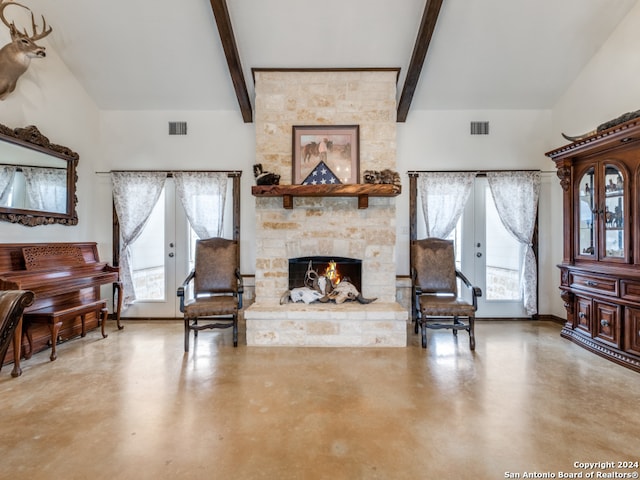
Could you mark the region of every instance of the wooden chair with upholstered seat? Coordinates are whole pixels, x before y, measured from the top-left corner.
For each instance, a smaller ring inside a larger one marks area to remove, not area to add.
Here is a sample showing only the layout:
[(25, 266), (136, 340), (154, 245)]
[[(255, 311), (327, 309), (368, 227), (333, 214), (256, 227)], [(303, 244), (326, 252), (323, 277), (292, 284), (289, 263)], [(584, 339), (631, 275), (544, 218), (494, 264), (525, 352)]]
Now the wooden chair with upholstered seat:
[[(470, 349), (475, 350), (475, 335), (474, 331), (475, 313), (477, 309), (477, 298), (482, 294), (480, 288), (474, 287), (464, 275), (456, 268), (453, 241), (436, 238), (429, 238), (420, 240), (413, 240), (411, 244), (413, 264), (411, 273), (412, 277), (412, 307), (416, 334), (420, 329), (422, 336), (422, 347), (427, 348), (426, 329), (451, 329), (456, 336), (459, 329), (469, 332)], [(458, 278), (470, 293), (470, 299), (463, 298), (458, 295)]]
[(22, 317), (24, 309), (34, 303), (34, 292), (27, 290), (7, 290), (5, 291), (0, 291), (0, 369), (1, 369), (9, 346), (14, 339), (14, 367), (11, 374), (14, 378), (22, 374), (19, 361), (20, 357), (22, 329)]
[[(238, 341), (238, 313), (242, 306), (243, 283), (239, 268), (238, 241), (215, 237), (196, 241), (195, 266), (183, 283), (178, 289), (177, 294), (180, 299), (180, 309), (184, 316), (184, 346), (185, 352), (189, 352), (189, 339), (190, 331), (194, 330), (194, 337), (202, 329), (233, 328), (233, 343), (236, 348)], [(193, 298), (188, 301), (185, 297), (185, 292), (192, 281), (193, 283)], [(197, 322), (202, 319), (207, 319), (208, 323), (201, 325)]]

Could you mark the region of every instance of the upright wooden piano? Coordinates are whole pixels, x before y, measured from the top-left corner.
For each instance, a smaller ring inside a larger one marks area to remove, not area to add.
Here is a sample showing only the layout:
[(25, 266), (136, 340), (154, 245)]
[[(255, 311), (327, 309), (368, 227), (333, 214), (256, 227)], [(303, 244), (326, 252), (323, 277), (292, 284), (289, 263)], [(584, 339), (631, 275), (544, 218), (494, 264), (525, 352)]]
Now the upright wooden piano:
[[(61, 243), (28, 243), (0, 244), (0, 290), (11, 290), (16, 289), (33, 291), (35, 295), (35, 302), (24, 310), (26, 319), (29, 312), (49, 312), (53, 315), (57, 312), (72, 311), (79, 306), (100, 300), (100, 286), (112, 283), (117, 293), (117, 305), (113, 314), (117, 322), (118, 329), (122, 329), (120, 321), (123, 293), (118, 268), (100, 261), (96, 242)], [(31, 325), (29, 334), (32, 340), (28, 354), (46, 349), (50, 341), (55, 342), (58, 338), (67, 339), (84, 334), (85, 330), (95, 328), (99, 325), (99, 314), (95, 312), (80, 318), (68, 315), (57, 317), (61, 320), (56, 329), (56, 338), (52, 339), (53, 330), (46, 325), (38, 323)], [(26, 351), (25, 338), (18, 342), (13, 342), (13, 352), (7, 352), (5, 361), (15, 360), (14, 372), (20, 373), (19, 361)]]

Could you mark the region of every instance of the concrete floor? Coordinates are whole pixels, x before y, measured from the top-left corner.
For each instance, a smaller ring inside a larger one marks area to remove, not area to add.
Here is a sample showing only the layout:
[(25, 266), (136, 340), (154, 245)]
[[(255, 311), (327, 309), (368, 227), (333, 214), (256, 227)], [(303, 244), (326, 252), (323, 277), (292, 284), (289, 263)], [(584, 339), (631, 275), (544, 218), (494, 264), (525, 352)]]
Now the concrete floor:
[(410, 328), (408, 348), (312, 348), (246, 347), (242, 327), (239, 348), (233, 349), (230, 330), (203, 331), (187, 356), (183, 351), (183, 329), (181, 321), (127, 321), (121, 332), (109, 321), (107, 339), (102, 339), (98, 330), (59, 346), (57, 361), (50, 362), (45, 351), (24, 362), (22, 377), (10, 378), (10, 364), (0, 371), (1, 430), (0, 435), (0, 478), (15, 479), (482, 479), (525, 478), (534, 473), (583, 473), (639, 472), (640, 468), (578, 468), (574, 462), (640, 461), (640, 375), (598, 357), (559, 337), (560, 325), (548, 322), (478, 321), (476, 352), (469, 352), (466, 332), (460, 332), (457, 344), (450, 331), (429, 332), (429, 349), (423, 350)]

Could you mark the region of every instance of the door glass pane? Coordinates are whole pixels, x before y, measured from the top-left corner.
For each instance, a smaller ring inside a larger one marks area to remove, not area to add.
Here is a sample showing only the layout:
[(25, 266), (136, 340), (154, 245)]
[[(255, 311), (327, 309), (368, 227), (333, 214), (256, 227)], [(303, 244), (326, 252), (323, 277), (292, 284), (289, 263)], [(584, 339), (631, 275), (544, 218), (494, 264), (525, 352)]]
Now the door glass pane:
[(505, 228), (500, 219), (491, 194), (490, 188), (486, 188), (485, 192), (486, 244), (486, 300), (521, 300), (520, 275), (520, 267), (522, 259), (521, 250), (521, 245)]
[(136, 296), (138, 301), (151, 300), (156, 300), (160, 301), (165, 299), (165, 265), (164, 261), (165, 231), (164, 223), (165, 215), (165, 190), (163, 189), (160, 197), (142, 233), (131, 246), (131, 255), (133, 270), (133, 279)]
[(461, 270), (462, 258), (462, 217), (460, 217), (457, 223), (455, 228), (449, 235), (446, 239), (454, 242), (454, 248), (456, 269)]
[(605, 168), (605, 210), (604, 214), (605, 244), (605, 257), (624, 257), (624, 227), (623, 223), (624, 213), (624, 180), (621, 172), (615, 166), (607, 165)]
[(579, 183), (579, 225), (578, 229), (579, 235), (579, 250), (580, 255), (594, 255), (594, 200), (594, 169), (590, 168), (583, 176)]

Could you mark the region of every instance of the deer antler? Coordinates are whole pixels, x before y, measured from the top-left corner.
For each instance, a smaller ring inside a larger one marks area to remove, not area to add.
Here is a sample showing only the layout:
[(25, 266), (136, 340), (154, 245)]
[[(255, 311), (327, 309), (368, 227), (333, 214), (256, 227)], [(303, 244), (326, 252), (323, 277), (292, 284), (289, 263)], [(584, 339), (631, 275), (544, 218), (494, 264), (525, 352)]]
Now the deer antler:
[(50, 26), (47, 30), (47, 24), (44, 15), (41, 16), (43, 23), (42, 32), (38, 34), (37, 31), (37, 26), (35, 22), (33, 12), (31, 12), (31, 16), (33, 35), (29, 37), (32, 41), (36, 41), (42, 39), (48, 35), (52, 32), (52, 28)]
[(33, 12), (27, 7), (19, 3), (10, 1), (6, 2), (0, 0), (0, 18), (5, 25), (10, 29), (16, 30), (14, 22), (9, 23), (4, 14), (4, 9), (8, 6), (13, 5), (21, 7), (27, 10), (31, 13), (31, 19), (33, 36), (28, 34), (26, 28), (23, 30), (26, 37), (33, 41), (36, 41), (45, 37), (52, 32), (52, 28), (50, 26), (47, 30), (47, 24), (44, 15), (42, 15), (42, 19), (43, 23), (42, 32), (38, 33)]
[(10, 29), (15, 29), (15, 25), (14, 22), (9, 23), (7, 19), (5, 18), (4, 14), (4, 10), (7, 6), (14, 5), (19, 6), (25, 9), (30, 11), (31, 10), (27, 7), (21, 4), (10, 1), (8, 2), (4, 2), (4, 0), (0, 0), (0, 18), (5, 25)]

